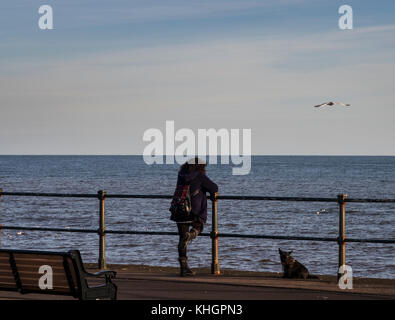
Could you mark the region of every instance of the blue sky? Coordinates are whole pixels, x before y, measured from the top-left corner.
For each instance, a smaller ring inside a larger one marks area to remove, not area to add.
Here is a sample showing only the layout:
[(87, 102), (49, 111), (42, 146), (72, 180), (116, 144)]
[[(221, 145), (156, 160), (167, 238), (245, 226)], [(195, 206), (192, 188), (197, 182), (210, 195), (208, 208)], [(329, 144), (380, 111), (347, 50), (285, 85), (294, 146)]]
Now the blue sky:
[[(38, 56), (64, 54), (79, 54), (149, 45), (201, 41), (219, 38), (279, 36), (294, 34), (307, 34), (337, 30), (338, 9), (341, 4), (351, 5), (354, 9), (354, 24), (356, 28), (361, 28), (394, 23), (395, 3), (391, 1), (346, 1), (282, 0), (278, 1), (224, 0), (199, 1), (175, 0), (138, 1), (134, 0), (112, 1), (95, 0), (81, 1), (72, 0), (50, 1), (18, 0), (10, 1), (5, 0), (0, 3), (0, 35), (6, 41), (1, 55), (18, 56)], [(54, 8), (55, 31), (44, 33), (37, 27), (38, 15), (37, 10), (41, 4), (49, 4)], [(23, 48), (28, 50), (17, 50)]]
[[(376, 154), (395, 155), (393, 144), (395, 133), (393, 122), (395, 111), (392, 79), (395, 69), (395, 1), (228, 0), (194, 1), (181, 0), (131, 1), (64, 1), (4, 0), (0, 5), (0, 154), (141, 154), (144, 148), (143, 133), (148, 128), (164, 128), (165, 120), (174, 120), (177, 128), (251, 128), (253, 133), (253, 154)], [(54, 30), (38, 30), (38, 7), (43, 4), (51, 5), (54, 12)], [(354, 13), (354, 30), (338, 30), (338, 8), (344, 4), (352, 5)], [(311, 106), (328, 100), (340, 100), (353, 104), (351, 109), (314, 110)]]

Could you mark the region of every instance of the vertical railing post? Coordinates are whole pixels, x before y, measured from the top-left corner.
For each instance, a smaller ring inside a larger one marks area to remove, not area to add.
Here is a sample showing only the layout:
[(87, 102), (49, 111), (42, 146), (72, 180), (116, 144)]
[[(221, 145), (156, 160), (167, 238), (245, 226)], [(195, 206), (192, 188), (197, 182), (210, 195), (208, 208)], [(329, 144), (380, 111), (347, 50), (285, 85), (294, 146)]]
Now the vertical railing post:
[(216, 192), (214, 196), (212, 199), (212, 230), (211, 234), (212, 244), (212, 256), (211, 273), (215, 275), (219, 275), (220, 273), (218, 257), (218, 213), (217, 202), (218, 202), (217, 198), (217, 194)]
[(99, 226), (98, 230), (99, 240), (99, 251), (98, 268), (101, 269), (106, 269), (106, 264), (105, 243), (105, 201), (106, 191), (102, 190), (100, 190), (99, 192), (98, 190), (99, 208)]
[(345, 232), (346, 234), (345, 219), (346, 209), (345, 209), (347, 194), (338, 194), (337, 199), (337, 201), (339, 205), (339, 228), (338, 243), (339, 247), (338, 258), (338, 270), (337, 275), (339, 280), (342, 274), (338, 273), (341, 266), (343, 266), (343, 270), (345, 270), (346, 260), (346, 237)]

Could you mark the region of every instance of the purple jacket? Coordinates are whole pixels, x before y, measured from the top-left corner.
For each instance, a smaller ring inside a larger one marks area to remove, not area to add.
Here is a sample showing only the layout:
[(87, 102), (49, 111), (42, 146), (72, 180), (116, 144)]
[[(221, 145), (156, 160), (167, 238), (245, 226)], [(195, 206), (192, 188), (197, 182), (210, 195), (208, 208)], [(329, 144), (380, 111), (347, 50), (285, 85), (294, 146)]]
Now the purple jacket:
[(212, 181), (203, 173), (199, 171), (194, 171), (190, 172), (187, 170), (181, 170), (178, 175), (177, 185), (181, 184), (182, 185), (189, 184), (191, 196), (195, 193), (196, 190), (200, 190), (198, 194), (192, 197), (192, 212), (196, 220), (206, 224), (207, 218), (207, 199), (206, 192), (210, 193), (211, 196), (218, 191), (218, 186)]

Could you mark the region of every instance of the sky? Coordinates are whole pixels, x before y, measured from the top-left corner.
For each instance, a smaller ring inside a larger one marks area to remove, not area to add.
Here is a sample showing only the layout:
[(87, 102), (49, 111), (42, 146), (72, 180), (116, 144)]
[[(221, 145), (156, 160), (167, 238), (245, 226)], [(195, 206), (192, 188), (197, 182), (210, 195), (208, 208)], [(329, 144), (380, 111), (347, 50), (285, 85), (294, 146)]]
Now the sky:
[[(94, 0), (1, 0), (0, 5), (0, 154), (142, 154), (147, 142), (142, 141), (145, 130), (156, 128), (165, 133), (165, 120), (174, 121), (176, 129), (189, 128), (195, 132), (199, 129), (252, 129), (252, 153), (258, 155), (395, 155), (395, 88), (393, 79), (395, 72), (395, 1), (277, 0), (116, 0), (112, 1)], [(45, 4), (53, 8), (54, 30), (40, 30), (38, 8)], [(346, 4), (353, 8), (353, 30), (342, 30), (338, 28), (339, 7)], [(342, 101), (353, 106), (317, 109), (312, 106), (327, 101)]]

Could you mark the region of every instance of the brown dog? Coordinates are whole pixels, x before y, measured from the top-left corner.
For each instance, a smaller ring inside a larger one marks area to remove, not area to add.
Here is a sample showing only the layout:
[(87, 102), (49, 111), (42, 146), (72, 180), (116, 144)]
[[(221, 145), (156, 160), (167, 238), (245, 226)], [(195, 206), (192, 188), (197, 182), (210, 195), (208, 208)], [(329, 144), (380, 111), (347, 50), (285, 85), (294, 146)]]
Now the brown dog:
[(318, 279), (318, 277), (310, 275), (308, 270), (306, 267), (291, 256), (292, 251), (287, 252), (280, 249), (279, 250), (280, 258), (284, 273), (283, 277), (286, 278), (292, 278), (309, 279), (307, 278), (314, 279)]

